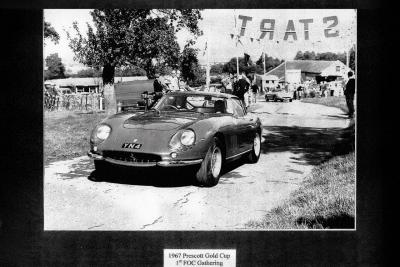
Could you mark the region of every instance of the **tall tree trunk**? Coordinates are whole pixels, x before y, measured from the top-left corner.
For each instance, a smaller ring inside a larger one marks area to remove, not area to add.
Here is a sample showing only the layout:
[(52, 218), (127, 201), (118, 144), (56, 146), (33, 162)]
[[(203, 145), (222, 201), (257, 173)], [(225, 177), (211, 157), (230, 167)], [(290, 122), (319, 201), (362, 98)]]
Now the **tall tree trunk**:
[(117, 107), (115, 91), (114, 82), (115, 66), (113, 66), (109, 64), (104, 64), (102, 75), (104, 90), (105, 110), (107, 115), (112, 115), (116, 113), (117, 113)]

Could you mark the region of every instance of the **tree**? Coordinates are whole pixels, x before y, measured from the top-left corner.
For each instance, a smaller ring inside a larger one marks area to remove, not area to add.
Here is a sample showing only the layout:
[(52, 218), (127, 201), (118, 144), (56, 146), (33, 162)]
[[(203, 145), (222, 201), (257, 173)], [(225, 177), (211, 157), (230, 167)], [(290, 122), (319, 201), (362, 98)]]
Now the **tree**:
[(60, 37), (59, 35), (56, 31), (51, 25), (49, 22), (44, 22), (44, 40), (49, 39), (55, 43), (58, 44)]
[(294, 59), (297, 60), (316, 60), (316, 55), (314, 51), (311, 52), (309, 51), (304, 52), (304, 53), (300, 51), (298, 51)]
[[(345, 52), (341, 53), (325, 52), (315, 54), (315, 52), (311, 52), (307, 51), (303, 53), (302, 51), (298, 51), (295, 57), (295, 60), (305, 60), (309, 59), (316, 60), (324, 60), (333, 61), (338, 60), (345, 64), (347, 63), (346, 58), (346, 54)], [(353, 70), (355, 70), (355, 51), (354, 47), (350, 49), (349, 57), (350, 55), (349, 67)]]
[(220, 63), (219, 64), (215, 64), (211, 66), (210, 71), (211, 74), (214, 75), (219, 75), (223, 73), (223, 70), (224, 64)]
[(179, 46), (177, 42), (175, 33), (182, 28), (186, 28), (196, 37), (201, 34), (197, 24), (201, 18), (200, 10), (180, 9), (164, 9), (160, 10), (140, 9), (95, 9), (91, 14), (94, 24), (94, 28), (88, 24), (88, 31), (86, 37), (81, 33), (76, 22), (72, 25), (76, 34), (74, 38), (69, 32), (67, 35), (76, 60), (90, 67), (102, 68), (102, 76), (104, 87), (104, 94), (107, 113), (111, 114), (116, 112), (116, 105), (114, 87), (115, 68), (134, 66), (143, 68), (149, 78), (153, 78), (155, 71), (166, 66), (178, 67), (179, 51)]
[(187, 81), (190, 86), (199, 84), (199, 80), (203, 77), (203, 73), (200, 67), (197, 55), (199, 50), (193, 48), (188, 45), (186, 45), (182, 53), (181, 58), (181, 63), (180, 68), (181, 66), (182, 77)]
[[(256, 66), (249, 58), (249, 66), (247, 65), (246, 64), (244, 57), (239, 57), (239, 71), (240, 73), (245, 72), (246, 74), (250, 73), (254, 73), (256, 70)], [(237, 73), (237, 62), (236, 57), (232, 58), (231, 58), (229, 62), (225, 63), (223, 67), (223, 71), (227, 73)]]
[(45, 70), (44, 77), (46, 79), (52, 79), (65, 78), (65, 68), (60, 58), (57, 53), (55, 53), (46, 57), (45, 62), (46, 62), (47, 70)]
[[(274, 58), (266, 54), (265, 57), (265, 66), (266, 72), (267, 72), (276, 67), (280, 65), (280, 64), (284, 61), (277, 58)], [(263, 55), (261, 55), (259, 59), (256, 62), (257, 67), (256, 72), (259, 74), (263, 73), (263, 68), (264, 70), (263, 63)]]

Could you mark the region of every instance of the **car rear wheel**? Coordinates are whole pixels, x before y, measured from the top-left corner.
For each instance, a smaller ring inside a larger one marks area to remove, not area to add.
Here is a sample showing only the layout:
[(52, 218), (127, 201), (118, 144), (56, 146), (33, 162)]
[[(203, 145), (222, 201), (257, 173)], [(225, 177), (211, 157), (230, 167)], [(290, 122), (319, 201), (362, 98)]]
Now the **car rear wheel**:
[(208, 150), (206, 155), (199, 169), (196, 174), (196, 178), (198, 182), (202, 185), (210, 187), (218, 184), (219, 179), (223, 164), (223, 152), (221, 144), (218, 138), (214, 138), (213, 142)]
[(251, 151), (248, 156), (248, 159), (250, 163), (254, 163), (258, 162), (261, 152), (261, 138), (259, 133), (256, 133), (256, 134), (253, 140), (253, 146)]

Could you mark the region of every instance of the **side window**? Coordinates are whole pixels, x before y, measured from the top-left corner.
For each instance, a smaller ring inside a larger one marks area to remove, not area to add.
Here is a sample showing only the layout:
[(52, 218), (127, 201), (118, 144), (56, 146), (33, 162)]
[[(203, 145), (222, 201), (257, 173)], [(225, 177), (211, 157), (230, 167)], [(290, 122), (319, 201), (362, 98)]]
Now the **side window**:
[(226, 111), (227, 113), (236, 115), (234, 111), (233, 103), (231, 102), (234, 102), (230, 99), (227, 99), (226, 102)]
[(244, 112), (243, 108), (239, 101), (240, 100), (233, 99), (232, 101), (234, 110), (234, 114), (240, 117), (244, 116), (245, 115)]

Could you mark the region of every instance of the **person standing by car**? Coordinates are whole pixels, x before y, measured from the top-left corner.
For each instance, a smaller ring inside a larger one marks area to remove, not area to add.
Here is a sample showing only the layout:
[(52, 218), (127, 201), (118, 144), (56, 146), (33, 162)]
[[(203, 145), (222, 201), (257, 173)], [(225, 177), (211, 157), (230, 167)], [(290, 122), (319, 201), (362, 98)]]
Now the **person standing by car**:
[(353, 76), (353, 72), (349, 70), (348, 75), (349, 79), (346, 84), (344, 92), (345, 97), (349, 112), (348, 111), (348, 116), (351, 118), (353, 118), (355, 110), (354, 107), (354, 103), (355, 85), (355, 80)]
[(252, 94), (252, 102), (255, 103), (256, 103), (257, 94), (259, 90), (258, 86), (256, 82), (256, 75), (254, 75), (254, 79), (253, 79), (251, 88)]
[(171, 74), (172, 74), (172, 76), (170, 80), (169, 90), (170, 89), (172, 91), (179, 91), (179, 80), (177, 74), (177, 73), (174, 69)]
[(154, 102), (157, 102), (163, 95), (163, 90), (165, 85), (164, 85), (159, 73), (156, 73), (155, 75), (155, 79), (153, 83), (154, 93)]
[(237, 82), (237, 90), (235, 94), (244, 104), (246, 104), (244, 98), (245, 93), (247, 92), (249, 88), (249, 84), (246, 79), (246, 76), (242, 74), (238, 81)]

